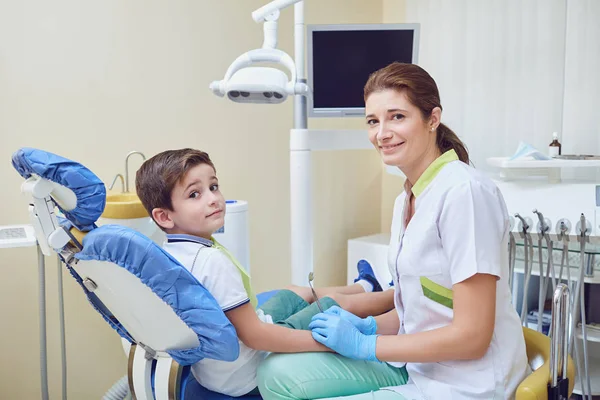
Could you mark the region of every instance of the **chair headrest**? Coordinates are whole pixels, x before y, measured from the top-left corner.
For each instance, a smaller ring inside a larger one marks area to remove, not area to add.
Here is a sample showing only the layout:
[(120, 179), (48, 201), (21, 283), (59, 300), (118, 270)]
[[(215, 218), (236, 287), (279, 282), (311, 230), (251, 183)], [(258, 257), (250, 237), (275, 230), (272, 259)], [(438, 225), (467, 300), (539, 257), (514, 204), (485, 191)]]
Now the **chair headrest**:
[(41, 177), (72, 191), (76, 198), (76, 206), (69, 210), (62, 208), (60, 202), (53, 197), (55, 204), (72, 224), (81, 231), (88, 231), (95, 228), (95, 223), (101, 215), (106, 204), (106, 191), (104, 183), (94, 174), (81, 164), (49, 152), (32, 148), (21, 148), (12, 155), (12, 164), (21, 176), (27, 179), (34, 175)]

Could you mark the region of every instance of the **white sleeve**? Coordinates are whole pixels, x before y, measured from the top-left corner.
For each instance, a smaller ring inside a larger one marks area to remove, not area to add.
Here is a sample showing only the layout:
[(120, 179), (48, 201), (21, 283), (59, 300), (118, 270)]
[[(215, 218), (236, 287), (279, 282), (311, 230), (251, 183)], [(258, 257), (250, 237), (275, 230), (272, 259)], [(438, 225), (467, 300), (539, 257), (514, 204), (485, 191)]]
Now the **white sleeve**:
[(241, 276), (239, 271), (229, 258), (219, 250), (213, 249), (209, 249), (213, 251), (204, 261), (202, 265), (196, 265), (193, 269), (193, 274), (212, 295), (216, 300), (224, 312), (229, 311), (249, 302), (248, 296), (243, 284)]
[(508, 229), (508, 216), (505, 204), (497, 188), (484, 186), (481, 182), (469, 181), (452, 188), (447, 194), (442, 209), (439, 222), (439, 229), (443, 250), (450, 264), (450, 274), (452, 285), (461, 282), (478, 273), (484, 273), (494, 275), (499, 278), (504, 275), (502, 271), (502, 256), (504, 239)]

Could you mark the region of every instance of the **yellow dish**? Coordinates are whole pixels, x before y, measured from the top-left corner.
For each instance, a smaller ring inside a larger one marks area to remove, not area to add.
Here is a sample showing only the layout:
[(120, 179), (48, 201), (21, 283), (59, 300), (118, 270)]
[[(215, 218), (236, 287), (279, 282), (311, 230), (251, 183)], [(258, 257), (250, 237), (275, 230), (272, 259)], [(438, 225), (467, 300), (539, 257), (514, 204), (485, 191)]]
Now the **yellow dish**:
[(136, 193), (108, 193), (105, 209), (101, 217), (111, 219), (131, 219), (148, 217), (149, 215), (138, 197)]

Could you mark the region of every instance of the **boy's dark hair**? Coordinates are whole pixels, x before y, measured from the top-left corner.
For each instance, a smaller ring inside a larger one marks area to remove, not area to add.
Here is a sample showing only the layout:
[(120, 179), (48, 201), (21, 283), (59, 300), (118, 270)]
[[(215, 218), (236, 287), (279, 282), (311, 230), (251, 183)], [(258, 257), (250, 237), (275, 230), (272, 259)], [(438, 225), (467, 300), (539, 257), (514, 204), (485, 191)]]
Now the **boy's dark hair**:
[(137, 194), (148, 213), (151, 217), (153, 208), (161, 208), (172, 210), (171, 194), (175, 186), (185, 175), (192, 168), (201, 164), (205, 164), (209, 165), (216, 170), (208, 154), (202, 151), (188, 148), (176, 150), (168, 150), (160, 153), (145, 161), (136, 173), (136, 188)]

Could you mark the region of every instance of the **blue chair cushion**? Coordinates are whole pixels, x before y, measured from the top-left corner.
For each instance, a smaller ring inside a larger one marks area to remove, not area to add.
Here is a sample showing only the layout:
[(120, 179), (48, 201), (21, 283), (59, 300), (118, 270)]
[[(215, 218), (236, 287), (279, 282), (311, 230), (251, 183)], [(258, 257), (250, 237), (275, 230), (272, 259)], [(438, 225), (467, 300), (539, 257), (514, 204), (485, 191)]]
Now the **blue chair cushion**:
[[(190, 373), (182, 384), (183, 388), (185, 388), (184, 393), (184, 397), (182, 400), (252, 400), (260, 400), (263, 398), (259, 396), (251, 396), (233, 397), (213, 392), (203, 387), (196, 381), (191, 373)], [(273, 291), (264, 292), (257, 295), (258, 304), (259, 306), (263, 304), (279, 291), (277, 290), (271, 290)]]
[(35, 174), (43, 178), (66, 187), (75, 193), (77, 200), (76, 208), (68, 211), (55, 204), (67, 218), (81, 231), (88, 231), (95, 228), (95, 223), (104, 211), (106, 200), (106, 191), (104, 183), (94, 174), (83, 165), (46, 151), (30, 148), (21, 148), (12, 155), (12, 165), (25, 180)]
[[(215, 299), (196, 279), (191, 273), (169, 254), (141, 233), (120, 225), (104, 225), (89, 232), (83, 239), (83, 250), (75, 255), (76, 259), (107, 261), (121, 266), (137, 277), (159, 297), (172, 308), (177, 315), (197, 334), (200, 345), (196, 348), (169, 351), (169, 355), (180, 364), (185, 366), (193, 364), (204, 358), (227, 361), (234, 361), (239, 355), (239, 344), (235, 328), (226, 317)], [(96, 307), (110, 325), (123, 337), (131, 341), (124, 328), (113, 318), (107, 316), (102, 308)]]

